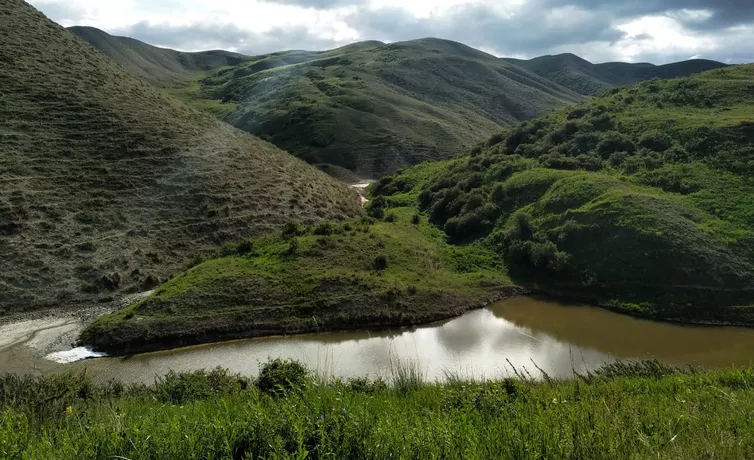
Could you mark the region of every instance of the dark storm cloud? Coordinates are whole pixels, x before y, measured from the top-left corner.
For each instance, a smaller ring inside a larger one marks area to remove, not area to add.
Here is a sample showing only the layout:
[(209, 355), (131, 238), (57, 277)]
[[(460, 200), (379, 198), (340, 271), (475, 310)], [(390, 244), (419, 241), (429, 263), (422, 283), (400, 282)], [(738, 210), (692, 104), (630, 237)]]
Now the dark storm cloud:
[[(506, 15), (484, 3), (471, 3), (455, 7), (440, 14), (419, 18), (400, 8), (385, 8), (374, 11), (360, 9), (345, 20), (365, 38), (392, 41), (431, 36), (456, 40), (474, 46), (492, 50), (500, 54), (533, 56), (576, 49), (596, 60), (601, 60), (615, 52), (611, 47), (618, 40), (623, 44), (648, 42), (653, 39), (652, 34), (626, 35), (615, 26), (647, 15), (664, 15), (675, 19), (691, 33), (728, 44), (717, 53), (703, 57), (728, 62), (750, 62), (751, 54), (748, 49), (754, 38), (751, 31), (734, 31), (735, 26), (754, 24), (754, 0), (635, 0), (617, 1), (591, 0), (531, 0)], [(666, 53), (659, 52), (637, 56), (638, 59), (661, 63), (688, 58), (690, 53), (669, 49)]]
[[(624, 1), (582, 0), (543, 0), (539, 3), (546, 8), (571, 4), (594, 11), (600, 11), (617, 18), (630, 18), (647, 15), (660, 14), (667, 14), (675, 17), (689, 28), (709, 30), (722, 29), (744, 24), (754, 23), (754, 1), (750, 0), (628, 0)], [(710, 13), (709, 18), (696, 19), (677, 13), (683, 10), (704, 10)]]
[(140, 22), (129, 27), (110, 31), (116, 35), (128, 36), (158, 46), (183, 50), (230, 49), (248, 55), (263, 54), (275, 51), (295, 49), (317, 50), (333, 48), (341, 44), (336, 42), (313, 35), (303, 26), (280, 28), (274, 28), (264, 32), (255, 32), (246, 30), (231, 24), (198, 24), (186, 26), (173, 26), (166, 24), (152, 24), (145, 22)]

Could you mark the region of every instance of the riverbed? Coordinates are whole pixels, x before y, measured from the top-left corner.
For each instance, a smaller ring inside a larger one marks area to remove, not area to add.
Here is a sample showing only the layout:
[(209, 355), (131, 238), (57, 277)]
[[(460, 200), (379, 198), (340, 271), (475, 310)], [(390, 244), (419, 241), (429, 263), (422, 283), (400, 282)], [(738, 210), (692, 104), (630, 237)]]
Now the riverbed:
[(585, 305), (571, 305), (549, 299), (522, 296), (502, 301), (451, 320), (419, 327), (377, 331), (352, 331), (240, 340), (123, 357), (91, 359), (67, 364), (56, 363), (44, 357), (71, 347), (55, 337), (57, 333), (76, 330), (77, 324), (68, 322), (7, 325), (0, 332), (16, 330), (15, 341), (6, 333), (0, 343), (0, 372), (34, 373), (40, 375), (63, 371), (84, 371), (98, 381), (116, 379), (130, 383), (152, 383), (155, 377), (173, 370), (180, 372), (220, 366), (247, 376), (256, 376), (260, 364), (270, 357), (294, 358), (303, 361), (320, 374), (342, 377), (361, 376), (389, 376), (395, 363), (411, 360), (429, 380), (442, 379), (448, 374), (479, 379), (510, 376), (522, 372), (540, 378), (544, 372), (553, 377), (568, 377), (594, 369), (616, 360), (656, 358), (668, 364), (714, 368), (750, 365), (754, 359), (754, 328), (690, 326), (640, 319)]

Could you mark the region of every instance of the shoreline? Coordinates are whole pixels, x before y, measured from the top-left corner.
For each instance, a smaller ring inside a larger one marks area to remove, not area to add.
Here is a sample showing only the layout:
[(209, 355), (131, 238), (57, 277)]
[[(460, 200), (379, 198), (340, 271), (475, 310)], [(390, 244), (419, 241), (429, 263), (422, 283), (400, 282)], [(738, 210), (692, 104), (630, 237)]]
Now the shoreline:
[(377, 320), (345, 325), (335, 324), (322, 326), (318, 328), (282, 329), (270, 329), (254, 331), (227, 331), (215, 332), (211, 331), (201, 335), (196, 335), (174, 340), (133, 345), (119, 351), (112, 349), (93, 346), (87, 343), (77, 342), (77, 346), (83, 346), (107, 353), (108, 357), (125, 357), (154, 352), (174, 350), (188, 347), (250, 339), (293, 336), (323, 333), (369, 330), (374, 331), (393, 328), (409, 328), (427, 325), (456, 318), (468, 312), (486, 307), (493, 303), (517, 296), (528, 294), (532, 291), (516, 286), (510, 286), (494, 292), (484, 301), (459, 307), (449, 312), (430, 313), (415, 321), (406, 322), (386, 320)]

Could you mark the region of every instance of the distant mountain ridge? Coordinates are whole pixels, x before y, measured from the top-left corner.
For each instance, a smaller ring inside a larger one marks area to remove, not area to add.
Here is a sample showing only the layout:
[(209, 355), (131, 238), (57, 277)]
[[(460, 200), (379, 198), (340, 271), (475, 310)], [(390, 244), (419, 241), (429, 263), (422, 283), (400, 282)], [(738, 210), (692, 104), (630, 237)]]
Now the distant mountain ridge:
[(68, 29), (76, 35), (85, 40), (135, 75), (141, 77), (158, 86), (169, 87), (185, 85), (188, 78), (198, 71), (207, 71), (239, 64), (245, 61), (248, 57), (228, 51), (214, 50), (191, 53), (156, 47), (135, 39), (127, 37), (114, 36), (96, 28), (76, 26)]
[(224, 52), (184, 53), (156, 47), (89, 28), (71, 29), (130, 71), (159, 86), (170, 88), (171, 94), (243, 130), (262, 137), (325, 171), (348, 171), (362, 177), (376, 177), (422, 161), (447, 159), (467, 149), (501, 129), (620, 85), (658, 77), (671, 78), (725, 66), (713, 61), (696, 60), (664, 65), (615, 63), (593, 64), (571, 53), (528, 60), (499, 58), (457, 42), (433, 38), (386, 44), (378, 41), (358, 42), (333, 50), (317, 52), (294, 50), (249, 57)]
[(580, 57), (570, 53), (556, 55), (546, 55), (527, 60), (503, 58), (507, 61), (528, 69), (538, 75), (553, 81), (580, 94), (587, 95), (597, 95), (603, 91), (617, 86), (636, 83), (654, 78), (668, 79), (686, 76), (727, 66), (714, 60), (694, 59), (661, 65), (656, 65), (648, 63), (635, 63), (613, 62), (594, 64)]
[(259, 135), (311, 163), (344, 167), (364, 177), (376, 177), (403, 167), (424, 161), (449, 158), (472, 147), (475, 143), (501, 128), (580, 100), (582, 96), (524, 69), (462, 44), (438, 39), (424, 39), (388, 44), (376, 42), (357, 43), (325, 52), (292, 51), (258, 56), (231, 69), (222, 70), (201, 80), (200, 99), (213, 100), (232, 105), (224, 119), (240, 129)]

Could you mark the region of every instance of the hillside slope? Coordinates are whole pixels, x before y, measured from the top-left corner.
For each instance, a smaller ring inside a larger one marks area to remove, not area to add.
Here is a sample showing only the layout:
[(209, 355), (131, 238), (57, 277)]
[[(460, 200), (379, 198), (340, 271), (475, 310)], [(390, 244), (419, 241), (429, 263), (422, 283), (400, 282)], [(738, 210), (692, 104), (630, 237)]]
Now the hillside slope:
[(606, 90), (619, 85), (632, 84), (657, 77), (665, 79), (681, 77), (726, 66), (719, 62), (700, 59), (694, 59), (657, 66), (649, 63), (631, 63), (617, 62), (594, 64), (570, 53), (542, 56), (528, 60), (510, 59), (505, 60), (527, 69), (540, 76), (553, 81), (580, 94), (587, 95), (597, 95)]
[(151, 297), (96, 321), (82, 333), (82, 343), (110, 352), (137, 351), (232, 337), (403, 324), (444, 317), (521, 288), (575, 299), (634, 314), (679, 321), (754, 324), (754, 150), (754, 65), (722, 68), (684, 79), (651, 81), (620, 89), (507, 130), (472, 149), (471, 156), (440, 162), (425, 162), (373, 184), (367, 213), (383, 222), (364, 221), (305, 229), (292, 227), (281, 236), (257, 239), (222, 258), (204, 262), (157, 289)]
[[(256, 57), (232, 69), (222, 70), (202, 80), (199, 98), (216, 100), (237, 105), (224, 119), (240, 129), (265, 137), (275, 144), (313, 164), (328, 164), (347, 168), (364, 177), (372, 177), (423, 161), (449, 158), (499, 129), (550, 111), (557, 107), (580, 100), (581, 96), (509, 63), (458, 43), (435, 39), (424, 39), (386, 45), (378, 42), (358, 43), (326, 52), (291, 51)], [(185, 98), (196, 101), (197, 94), (190, 92)]]
[(343, 185), (268, 144), (182, 104), (126, 72), (82, 40), (51, 21), (22, 0), (4, 0), (0, 22), (0, 210), (0, 312), (68, 303), (153, 287), (186, 264), (196, 254), (232, 239), (279, 227), (289, 218), (306, 220), (337, 219), (358, 213), (358, 198)]
[(155, 85), (163, 87), (184, 87), (196, 72), (213, 70), (223, 67), (237, 65), (249, 59), (245, 56), (231, 52), (218, 50), (190, 53), (156, 47), (132, 38), (113, 36), (97, 28), (76, 26), (68, 29), (74, 34), (85, 40), (133, 74), (143, 78)]
[(395, 195), (420, 186), (419, 204), (448, 237), (457, 242), (484, 240), (490, 249), (503, 256), (514, 282), (551, 293), (583, 298), (606, 306), (643, 315), (689, 321), (754, 322), (754, 313), (750, 307), (754, 300), (754, 69), (754, 65), (726, 67), (683, 79), (650, 81), (616, 90), (580, 105), (523, 124), (492, 139), (475, 150), (467, 161), (460, 162), (423, 186), (403, 176), (384, 179), (373, 191), (391, 203)]

